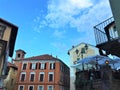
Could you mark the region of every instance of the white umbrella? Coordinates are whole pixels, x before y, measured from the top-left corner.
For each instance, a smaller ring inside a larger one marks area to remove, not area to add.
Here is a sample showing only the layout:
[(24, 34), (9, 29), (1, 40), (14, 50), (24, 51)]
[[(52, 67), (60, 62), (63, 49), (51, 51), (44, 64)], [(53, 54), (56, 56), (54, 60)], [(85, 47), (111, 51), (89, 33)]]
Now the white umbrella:
[(77, 68), (81, 70), (84, 70), (82, 69), (87, 70), (93, 67), (93, 65), (92, 64), (84, 63), (77, 63), (71, 66), (73, 68)]
[[(114, 65), (116, 61), (115, 61), (110, 58), (106, 56), (98, 55), (93, 56), (87, 57), (81, 60), (79, 60), (78, 59), (77, 64), (71, 66), (74, 68), (78, 68), (80, 69), (84, 68), (82, 66), (84, 65), (84, 67), (88, 67), (84, 69), (86, 69), (93, 68), (91, 67), (96, 67), (96, 64), (100, 65), (104, 65), (107, 60), (109, 63), (109, 64), (113, 64), (114, 62)], [(82, 67), (82, 68), (81, 68), (81, 67)]]
[(93, 65), (97, 64), (95, 63), (98, 62), (98, 64), (105, 64), (105, 62), (107, 59), (110, 63), (112, 60), (112, 59), (106, 56), (98, 55), (93, 56), (87, 57), (81, 60), (77, 61), (79, 63), (88, 63)]
[(118, 69), (120, 66), (120, 58), (115, 58), (114, 57), (113, 61), (112, 65), (113, 63), (113, 68), (116, 69)]

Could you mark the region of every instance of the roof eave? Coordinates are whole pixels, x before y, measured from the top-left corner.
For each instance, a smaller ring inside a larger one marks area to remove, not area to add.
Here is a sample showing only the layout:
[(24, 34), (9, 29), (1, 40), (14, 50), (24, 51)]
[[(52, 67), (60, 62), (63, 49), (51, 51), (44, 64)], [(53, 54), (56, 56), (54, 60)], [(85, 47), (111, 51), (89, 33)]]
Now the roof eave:
[(9, 47), (10, 51), (9, 49), (9, 56), (12, 57), (13, 55), (15, 43), (18, 31), (18, 27), (15, 25), (1, 18), (0, 17), (0, 22), (1, 22), (11, 27), (12, 27), (10, 38), (10, 42)]

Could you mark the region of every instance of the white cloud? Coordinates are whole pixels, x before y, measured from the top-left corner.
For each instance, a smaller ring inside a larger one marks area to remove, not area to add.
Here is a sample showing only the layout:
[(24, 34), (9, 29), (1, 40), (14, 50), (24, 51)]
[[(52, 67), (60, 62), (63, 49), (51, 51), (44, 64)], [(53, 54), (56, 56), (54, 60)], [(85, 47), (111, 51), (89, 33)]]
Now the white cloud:
[(70, 6), (72, 6), (74, 8), (81, 9), (82, 8), (86, 8), (90, 6), (92, 6), (92, 2), (89, 0), (68, 0), (69, 3), (70, 1)]
[(63, 52), (64, 52), (65, 49), (66, 51), (67, 47), (65, 43), (57, 42), (52, 42), (51, 45), (52, 46), (57, 49), (56, 50), (56, 51)]
[(76, 43), (84, 42), (89, 43), (95, 45), (95, 41), (94, 32), (93, 26), (97, 25), (98, 24), (112, 16), (111, 10), (109, 6), (109, 4), (107, 0), (106, 1), (102, 0), (100, 0), (102, 1), (98, 3), (91, 7), (87, 13), (82, 15), (76, 19), (77, 18), (73, 18), (70, 23), (71, 27), (76, 27), (76, 29), (79, 33), (84, 32), (84, 36), (81, 37), (81, 36), (77, 38), (72, 40), (73, 42), (73, 44), (78, 44)]
[[(46, 15), (45, 15), (43, 20), (41, 22), (41, 20), (38, 16), (35, 21), (37, 22), (37, 28), (36, 28), (38, 32), (43, 28), (47, 26), (49, 28), (53, 28), (51, 29), (56, 31), (52, 34), (55, 36), (60, 37), (64, 35), (65, 35), (64, 32), (60, 29), (66, 27), (73, 28), (77, 28), (75, 29), (79, 32), (78, 33), (84, 32), (85, 36), (84, 34), (85, 37), (81, 37), (83, 41), (88, 39), (89, 35), (93, 35), (91, 37), (91, 41), (90, 41), (91, 43), (93, 39), (94, 40), (93, 26), (94, 26), (99, 23), (108, 18), (112, 15), (108, 0), (49, 0), (48, 5), (48, 11)], [(79, 36), (79, 38), (75, 40), (81, 40)]]
[(73, 15), (75, 15), (79, 14), (80, 11), (78, 10), (85, 8), (87, 8), (93, 5), (92, 4), (89, 0), (83, 0), (85, 1), (81, 0), (49, 0), (48, 7), (48, 12), (46, 16), (43, 18), (46, 20), (41, 21), (41, 15), (37, 16), (34, 20), (34, 23), (38, 23), (41, 25), (37, 25), (38, 30), (39, 29), (43, 27), (41, 26), (46, 26), (46, 25), (52, 28), (58, 28), (63, 27), (70, 22), (70, 19), (71, 21)]
[(58, 31), (60, 30), (55, 30), (53, 34), (53, 37), (56, 37), (62, 39), (60, 38), (64, 38), (64, 35), (66, 31), (64, 30)]
[(92, 2), (89, 0), (56, 0), (58, 1), (54, 0), (50, 0), (48, 4), (48, 9), (49, 11), (47, 12), (52, 13), (50, 12), (54, 13), (53, 12), (60, 13), (69, 14), (73, 14), (71, 15), (75, 14), (75, 13), (78, 9), (82, 9), (87, 8), (91, 6), (92, 6)]
[(78, 31), (80, 31), (85, 30), (83, 31), (87, 30), (91, 30), (93, 26), (97, 24), (110, 17), (111, 16), (112, 16), (109, 5), (107, 0), (106, 1), (102, 0), (101, 1), (101, 2), (96, 4), (91, 8), (89, 10), (86, 14), (84, 14), (78, 18), (77, 19), (73, 18), (73, 20), (71, 22), (71, 26), (72, 26), (76, 27)]
[(52, 28), (58, 28), (65, 27), (65, 26), (70, 24), (71, 26), (72, 27), (76, 27), (78, 31), (79, 30), (81, 26), (79, 25), (85, 26), (83, 25), (90, 24), (92, 23), (90, 22), (96, 22), (97, 20), (101, 20), (101, 18), (109, 14), (110, 14), (110, 8), (108, 2), (108, 0), (100, 0), (102, 1), (96, 4), (94, 2), (96, 0), (91, 1), (93, 0), (53, 0), (49, 0), (48, 7), (48, 11), (47, 15), (44, 16), (44, 20), (43, 21), (39, 21), (41, 20), (40, 17), (37, 16), (35, 20), (34, 20), (35, 22), (41, 24), (37, 26), (39, 27), (37, 28), (41, 28), (45, 26), (48, 26)]
[(73, 40), (73, 38), (70, 40), (72, 44), (70, 45), (77, 45), (82, 42), (89, 43), (87, 44), (95, 45), (95, 41), (94, 34), (90, 32), (86, 34), (83, 34), (85, 35), (81, 37), (81, 36), (77, 38), (74, 38)]
[(63, 27), (71, 22), (72, 19), (73, 21), (74, 17), (72, 16), (80, 14), (82, 9), (85, 9), (90, 7), (91, 5), (92, 7), (92, 2), (91, 2), (88, 0), (83, 0), (85, 1), (81, 0), (56, 0), (58, 1), (54, 0), (50, 0), (50, 2), (48, 4), (48, 13), (45, 18), (48, 23), (49, 26), (53, 28), (58, 28)]

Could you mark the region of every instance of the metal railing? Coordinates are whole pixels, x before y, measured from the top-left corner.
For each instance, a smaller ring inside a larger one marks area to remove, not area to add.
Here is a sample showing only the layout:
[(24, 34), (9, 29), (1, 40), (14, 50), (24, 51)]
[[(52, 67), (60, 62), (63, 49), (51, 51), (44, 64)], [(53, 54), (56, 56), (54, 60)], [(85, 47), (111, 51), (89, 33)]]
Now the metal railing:
[[(115, 18), (111, 17), (110, 18), (102, 22), (95, 26), (94, 27), (94, 31), (96, 43), (97, 45), (108, 41), (108, 39), (105, 31), (104, 28), (115, 20), (113, 19)], [(111, 36), (111, 38), (112, 38), (112, 37)]]

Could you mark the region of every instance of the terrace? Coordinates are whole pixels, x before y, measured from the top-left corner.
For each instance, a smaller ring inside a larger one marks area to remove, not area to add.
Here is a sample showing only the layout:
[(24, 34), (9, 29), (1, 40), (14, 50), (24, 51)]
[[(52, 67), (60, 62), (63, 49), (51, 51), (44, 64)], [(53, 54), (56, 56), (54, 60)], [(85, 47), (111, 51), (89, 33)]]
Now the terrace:
[[(113, 17), (112, 17), (108, 19), (95, 26), (94, 27), (94, 31), (96, 43), (96, 47), (98, 47), (98, 48), (106, 51), (106, 54), (110, 54), (115, 55), (119, 57), (120, 57), (120, 52), (119, 54), (120, 48), (120, 39), (117, 32), (114, 19)], [(112, 26), (112, 30), (111, 28)]]
[(112, 59), (108, 57), (99, 55), (95, 55), (97, 56), (91, 56), (78, 61), (77, 62), (77, 63), (72, 66), (72, 67), (77, 69), (76, 76), (75, 84), (76, 88), (76, 90), (119, 90), (120, 86), (119, 87), (120, 83), (120, 68), (119, 70), (120, 62), (120, 58)]

